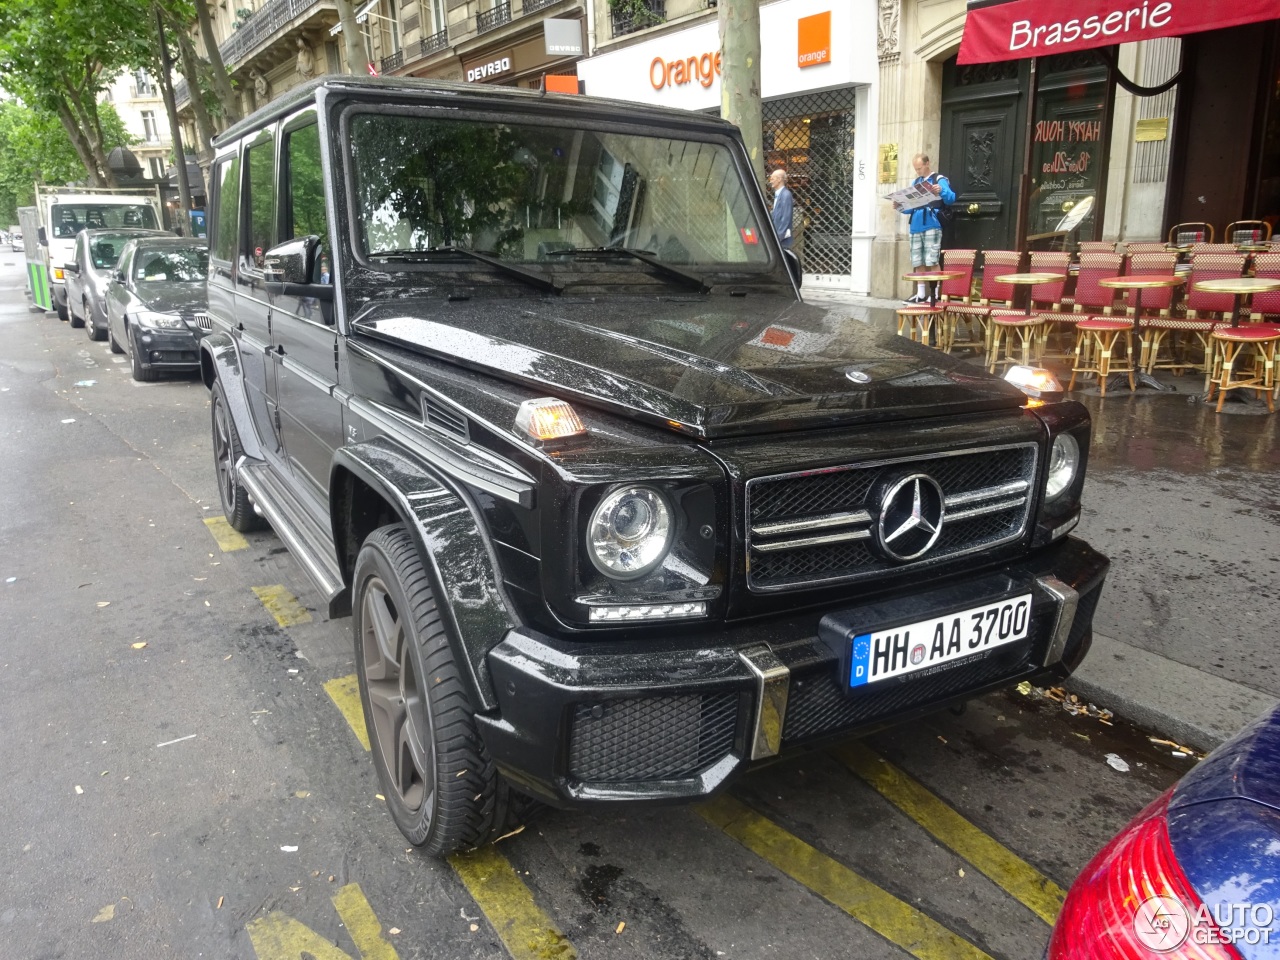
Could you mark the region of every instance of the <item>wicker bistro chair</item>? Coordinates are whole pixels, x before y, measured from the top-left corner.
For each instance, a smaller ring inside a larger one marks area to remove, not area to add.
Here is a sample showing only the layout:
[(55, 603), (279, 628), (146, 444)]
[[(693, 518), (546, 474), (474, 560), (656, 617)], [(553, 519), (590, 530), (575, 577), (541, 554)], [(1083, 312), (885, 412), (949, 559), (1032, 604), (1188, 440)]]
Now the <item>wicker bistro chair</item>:
[[(973, 276), (978, 251), (970, 249), (952, 249), (942, 251), (941, 269), (948, 271), (960, 271), (961, 275), (941, 283), (939, 291), (942, 302), (942, 315), (939, 320), (939, 345), (944, 351), (950, 353), (955, 344), (956, 330), (955, 318), (946, 308), (948, 304), (965, 305), (972, 303)], [(968, 341), (961, 341), (958, 345), (969, 346)]]
[(1116, 252), (1117, 248), (1117, 243), (1113, 241), (1081, 241), (1078, 245), (1078, 253), (1095, 253)]
[(1188, 256), (1193, 259), (1197, 256), (1209, 254), (1210, 255), (1229, 255), (1238, 253), (1235, 245), (1231, 243), (1210, 243), (1206, 242), (1193, 244), (1188, 252)]
[[(1280, 342), (1280, 325), (1255, 323), (1234, 327), (1223, 325), (1213, 330), (1210, 335), (1216, 359), (1208, 383), (1206, 399), (1211, 401), (1216, 391), (1218, 398), (1216, 410), (1221, 413), (1228, 392), (1237, 389), (1250, 389), (1264, 394), (1270, 412), (1274, 412), (1275, 368), (1277, 346)], [(1253, 346), (1255, 353), (1252, 367), (1236, 376), (1236, 365), (1245, 346)]]
[(1099, 374), (1105, 393), (1105, 379), (1111, 372), (1127, 372), (1128, 354), (1118, 364), (1113, 358), (1115, 344), (1123, 333), (1127, 347), (1130, 341), (1131, 321), (1123, 321), (1123, 328), (1112, 326), (1116, 291), (1101, 285), (1098, 281), (1120, 275), (1124, 257), (1117, 253), (1082, 253), (1070, 312), (1050, 315), (1046, 322), (1074, 326), (1076, 332), (1073, 356), (1072, 386), (1080, 373)]
[(1206, 222), (1189, 222), (1175, 225), (1170, 228), (1167, 238), (1168, 246), (1188, 246), (1199, 243), (1213, 243), (1215, 235), (1213, 225)]
[[(1093, 373), (1097, 375), (1101, 395), (1105, 397), (1108, 377), (1114, 373), (1127, 373), (1131, 393), (1135, 388), (1132, 337), (1132, 322), (1126, 319), (1103, 316), (1091, 316), (1077, 323), (1076, 355), (1068, 390), (1073, 390), (1077, 376), (1081, 373)], [(1115, 356), (1117, 342), (1124, 337), (1124, 355), (1120, 357)]]
[[(1254, 294), (1251, 299), (1250, 310), (1250, 319), (1257, 321), (1280, 322), (1280, 291)], [(1253, 256), (1253, 271), (1255, 277), (1265, 279), (1280, 279), (1280, 252), (1266, 253)]]
[(1224, 231), (1224, 239), (1233, 245), (1261, 245), (1269, 243), (1272, 233), (1272, 226), (1264, 220), (1243, 220), (1230, 223)]
[[(991, 334), (991, 346), (988, 356), (988, 368), (993, 372), (997, 365), (1007, 363), (1030, 364), (1044, 358), (1052, 319), (1061, 313), (1071, 254), (1058, 251), (1037, 251), (1030, 254), (1029, 271), (1063, 274), (1063, 280), (1031, 285), (1028, 293), (1031, 305), (1030, 316), (1024, 311), (1000, 308), (993, 309), (990, 316)], [(1015, 357), (1015, 337), (1020, 354)]]
[(1140, 241), (1125, 244), (1125, 253), (1130, 256), (1141, 254), (1145, 254), (1156, 253), (1163, 254), (1168, 252), (1168, 245), (1162, 241)]
[(1210, 336), (1215, 328), (1228, 321), (1234, 306), (1234, 298), (1232, 294), (1206, 292), (1195, 289), (1195, 284), (1203, 280), (1240, 277), (1243, 273), (1247, 257), (1242, 253), (1225, 254), (1202, 254), (1193, 259), (1187, 281), (1183, 316), (1151, 317), (1142, 321), (1142, 325), (1150, 334), (1150, 342), (1147, 349), (1148, 361), (1154, 367), (1161, 342), (1168, 331), (1189, 332), (1194, 335), (1203, 351), (1203, 359), (1199, 363), (1186, 360), (1166, 365), (1178, 368), (1189, 367), (1206, 373), (1206, 392), (1215, 370), (1215, 343)]
[[(1145, 318), (1152, 316), (1169, 318), (1178, 287), (1147, 288), (1142, 291), (1141, 304), (1143, 316), (1139, 318), (1141, 344), (1138, 368), (1150, 373), (1153, 368), (1156, 355), (1169, 330), (1150, 330), (1144, 323)], [(1146, 275), (1163, 276), (1174, 275), (1178, 260), (1178, 254), (1171, 252), (1132, 255), (1128, 258), (1127, 275), (1134, 276)], [(1132, 317), (1135, 307), (1128, 301), (1137, 299), (1128, 291), (1124, 291), (1125, 311)], [(1181, 363), (1162, 363), (1158, 366), (1181, 366)]]
[[(1018, 271), (1022, 258), (1020, 252), (990, 250), (983, 253), (983, 275), (978, 303), (950, 303), (946, 304), (947, 328), (953, 332), (951, 346), (962, 346), (981, 349), (984, 358), (989, 357), (991, 336), (989, 317), (993, 308), (1012, 308), (1016, 289), (1014, 285), (995, 281), (995, 277)], [(967, 335), (962, 341), (954, 335), (960, 322), (966, 323)]]

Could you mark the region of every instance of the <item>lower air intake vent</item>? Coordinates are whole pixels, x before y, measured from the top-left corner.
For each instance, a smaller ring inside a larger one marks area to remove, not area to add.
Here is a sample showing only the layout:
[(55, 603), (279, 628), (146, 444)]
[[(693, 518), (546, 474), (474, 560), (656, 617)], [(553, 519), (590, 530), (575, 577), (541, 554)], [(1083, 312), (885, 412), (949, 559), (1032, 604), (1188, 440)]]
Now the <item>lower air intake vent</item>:
[(664, 781), (694, 777), (732, 751), (737, 724), (739, 694), (733, 693), (702, 695), (697, 694), (605, 701), (576, 705), (571, 719), (569, 775), (587, 783)]

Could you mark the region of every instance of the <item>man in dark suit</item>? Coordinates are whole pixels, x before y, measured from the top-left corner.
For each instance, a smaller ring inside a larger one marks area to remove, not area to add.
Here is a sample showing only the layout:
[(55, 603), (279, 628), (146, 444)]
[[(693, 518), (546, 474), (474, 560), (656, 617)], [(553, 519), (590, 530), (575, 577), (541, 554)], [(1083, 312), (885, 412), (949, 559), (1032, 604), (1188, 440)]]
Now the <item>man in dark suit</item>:
[(784, 249), (791, 249), (793, 241), (792, 225), (794, 204), (792, 192), (787, 186), (787, 173), (781, 169), (775, 169), (770, 176), (769, 181), (774, 197), (771, 218), (775, 231)]

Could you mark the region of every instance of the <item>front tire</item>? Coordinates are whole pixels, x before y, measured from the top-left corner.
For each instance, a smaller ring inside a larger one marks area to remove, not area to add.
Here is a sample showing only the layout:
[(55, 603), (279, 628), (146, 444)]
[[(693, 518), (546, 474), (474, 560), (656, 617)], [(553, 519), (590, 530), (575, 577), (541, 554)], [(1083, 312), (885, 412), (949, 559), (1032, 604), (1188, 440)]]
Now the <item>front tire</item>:
[(70, 316), (67, 304), (59, 304), (55, 302), (55, 306), (57, 314), (60, 320), (65, 321), (69, 320)]
[(391, 817), (407, 839), (428, 854), (441, 857), (490, 842), (517, 826), (529, 802), (512, 791), (496, 770), (479, 735), (461, 672), (454, 659), (425, 569), (409, 533), (399, 524), (378, 528), (368, 537), (357, 558), (353, 580), (353, 623), (357, 671), (367, 731), (375, 765)]
[(85, 326), (88, 338), (93, 341), (101, 341), (106, 339), (106, 331), (98, 329), (93, 321), (92, 312), (87, 300), (83, 304), (83, 315), (85, 319)]
[(110, 349), (113, 354), (121, 354), (125, 352), (116, 340), (108, 322), (107, 337), (108, 335)]
[(87, 310), (80, 316), (77, 316), (74, 310), (68, 301), (68, 310), (70, 326), (77, 329), (86, 326)]
[(211, 394), (212, 441), (220, 500), (226, 520), (236, 531), (247, 532), (263, 527), (264, 521), (255, 512), (246, 489), (238, 482), (236, 467), (243, 453), (234, 421), (230, 413), (220, 381), (215, 381)]
[(155, 382), (158, 378), (156, 371), (140, 359), (140, 350), (135, 338), (131, 337), (129, 351), (132, 377), (135, 381), (144, 382)]

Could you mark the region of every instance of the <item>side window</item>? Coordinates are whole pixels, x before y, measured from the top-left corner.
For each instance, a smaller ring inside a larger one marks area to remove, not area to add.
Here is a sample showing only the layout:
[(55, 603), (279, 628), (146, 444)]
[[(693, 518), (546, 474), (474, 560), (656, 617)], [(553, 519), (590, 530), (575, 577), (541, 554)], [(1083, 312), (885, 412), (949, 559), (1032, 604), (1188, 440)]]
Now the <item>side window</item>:
[(328, 234), (321, 155), (321, 145), (317, 125), (312, 124), (289, 133), (284, 147), (286, 161), (288, 226), (283, 240), (310, 235), (320, 236), (327, 244)]
[(275, 245), (274, 216), (276, 207), (274, 178), (275, 138), (268, 138), (248, 148), (245, 153), (247, 169), (246, 187), (248, 192), (246, 208), (248, 216), (247, 254), (251, 256), (254, 264), (261, 269), (264, 254)]
[(213, 256), (218, 260), (231, 261), (235, 257), (239, 223), (240, 165), (239, 156), (219, 161), (213, 180), (217, 194), (217, 209), (218, 213), (212, 244)]

